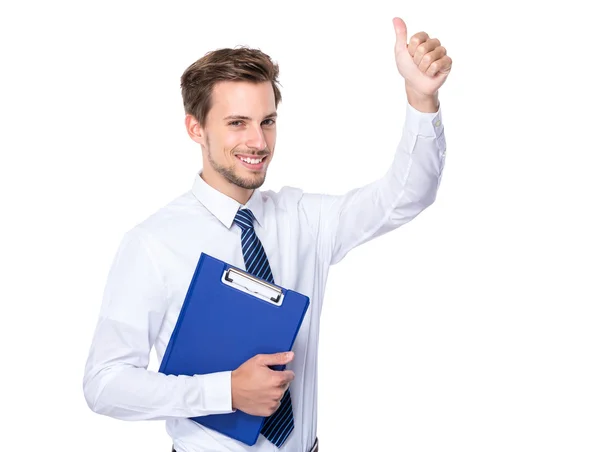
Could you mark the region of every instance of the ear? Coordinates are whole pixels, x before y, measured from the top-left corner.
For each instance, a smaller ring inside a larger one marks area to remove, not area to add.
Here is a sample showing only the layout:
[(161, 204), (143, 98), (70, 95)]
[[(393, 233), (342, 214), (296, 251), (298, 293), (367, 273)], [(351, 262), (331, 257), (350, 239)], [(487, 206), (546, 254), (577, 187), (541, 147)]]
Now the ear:
[(195, 142), (201, 144), (204, 148), (206, 145), (205, 134), (204, 130), (200, 125), (196, 118), (190, 114), (186, 114), (185, 119), (185, 124), (187, 132), (191, 139)]

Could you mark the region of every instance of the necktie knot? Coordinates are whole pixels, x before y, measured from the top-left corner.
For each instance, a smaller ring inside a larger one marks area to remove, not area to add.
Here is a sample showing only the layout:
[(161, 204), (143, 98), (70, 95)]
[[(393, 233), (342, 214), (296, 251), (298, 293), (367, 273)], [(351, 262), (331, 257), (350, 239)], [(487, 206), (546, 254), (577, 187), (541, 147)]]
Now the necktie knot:
[(248, 209), (239, 209), (234, 219), (234, 223), (238, 225), (243, 231), (253, 228), (254, 214)]

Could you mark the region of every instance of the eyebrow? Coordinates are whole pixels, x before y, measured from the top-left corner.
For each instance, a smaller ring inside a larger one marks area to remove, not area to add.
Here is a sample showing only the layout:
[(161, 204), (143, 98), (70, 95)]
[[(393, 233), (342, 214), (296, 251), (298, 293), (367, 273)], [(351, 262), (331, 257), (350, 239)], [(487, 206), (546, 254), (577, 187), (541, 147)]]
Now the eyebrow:
[[(252, 118), (242, 115), (230, 115), (224, 118), (222, 119), (224, 120), (251, 120)], [(273, 112), (263, 118), (266, 119), (273, 118), (277, 117), (277, 112)]]

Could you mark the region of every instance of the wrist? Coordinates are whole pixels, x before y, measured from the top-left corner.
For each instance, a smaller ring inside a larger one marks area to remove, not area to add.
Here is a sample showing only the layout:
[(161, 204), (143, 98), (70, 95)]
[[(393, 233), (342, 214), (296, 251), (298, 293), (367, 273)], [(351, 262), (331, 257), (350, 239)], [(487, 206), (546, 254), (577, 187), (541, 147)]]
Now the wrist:
[(407, 99), (410, 105), (417, 110), (426, 113), (436, 113), (439, 109), (439, 101), (438, 92), (431, 94), (424, 94), (417, 91), (413, 88), (406, 82), (405, 90), (406, 88)]

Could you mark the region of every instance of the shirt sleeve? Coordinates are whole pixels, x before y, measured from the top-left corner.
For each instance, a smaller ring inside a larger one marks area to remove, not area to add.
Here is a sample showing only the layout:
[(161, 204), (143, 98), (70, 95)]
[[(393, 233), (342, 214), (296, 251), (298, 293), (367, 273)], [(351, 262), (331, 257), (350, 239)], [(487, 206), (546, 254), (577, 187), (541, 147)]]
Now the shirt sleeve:
[(441, 109), (434, 113), (424, 113), (417, 110), (407, 103), (404, 129), (390, 168), (380, 179), (342, 195), (303, 194), (299, 207), (316, 237), (319, 254), (331, 265), (337, 263), (353, 248), (400, 226), (410, 221), (435, 201), (445, 162), (446, 143)]
[(181, 376), (166, 375), (148, 370), (149, 356), (161, 326), (168, 305), (168, 291), (158, 267), (153, 258), (149, 240), (140, 228), (135, 228), (126, 233), (122, 240), (110, 269), (104, 292), (99, 318), (93, 337), (84, 373), (83, 385), (84, 395), (89, 407), (95, 412), (123, 420), (140, 420), (163, 419), (174, 417), (191, 417), (232, 412), (231, 391), (231, 372), (221, 372), (207, 375)]

